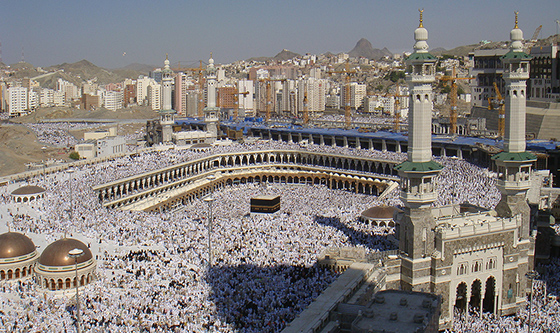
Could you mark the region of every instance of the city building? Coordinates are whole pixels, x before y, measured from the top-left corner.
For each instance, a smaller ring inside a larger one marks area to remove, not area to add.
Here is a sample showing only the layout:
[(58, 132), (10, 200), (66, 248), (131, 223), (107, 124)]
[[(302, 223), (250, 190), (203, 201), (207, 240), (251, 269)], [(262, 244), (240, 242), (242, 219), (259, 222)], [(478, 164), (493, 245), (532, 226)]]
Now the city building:
[(65, 102), (71, 101), (80, 97), (80, 91), (76, 85), (60, 78), (57, 81), (57, 91), (63, 93)]
[(103, 106), (107, 109), (113, 111), (115, 111), (123, 108), (123, 92), (121, 91), (115, 91), (109, 90), (111, 91), (104, 91), (102, 95), (103, 101)]
[(24, 87), (20, 86), (14, 86), (7, 89), (7, 99), (8, 113), (10, 117), (16, 117), (24, 115), (28, 112), (28, 89)]
[(246, 79), (242, 79), (237, 82), (239, 96), (238, 97), (239, 109), (247, 116), (254, 116), (254, 95), (255, 91), (254, 86), (254, 82)]
[(145, 103), (149, 103), (148, 100), (148, 88), (151, 84), (155, 84), (155, 81), (153, 79), (141, 75), (136, 81), (136, 100), (139, 106), (140, 105), (144, 105)]
[(499, 90), (503, 93), (505, 84), (502, 77), (503, 69), (501, 57), (507, 53), (507, 49), (487, 49), (483, 50), (476, 50), (468, 56), (472, 59), (473, 66), (469, 71), (469, 76), (476, 78), (470, 81), (470, 83), (472, 94), (472, 105), (475, 107), (488, 107), (488, 99), (496, 95), (495, 93), (493, 84), (496, 83)]
[(348, 85), (344, 84), (341, 88), (341, 92), (340, 96), (341, 100), (341, 105), (346, 106), (347, 104), (346, 99), (345, 101), (346, 95), (346, 90), (349, 85), (350, 92), (350, 99), (349, 104), (351, 108), (355, 110), (362, 106), (362, 102), (366, 94), (366, 84), (356, 83), (358, 82), (353, 82)]
[(179, 116), (187, 116), (188, 114), (192, 114), (192, 112), (187, 112), (188, 106), (188, 94), (194, 90), (194, 85), (191, 79), (184, 73), (180, 72), (181, 73), (177, 73), (174, 79), (175, 81), (174, 85), (175, 89), (174, 99), (174, 103), (173, 107)]
[(129, 105), (136, 104), (136, 84), (126, 84), (124, 89), (123, 92), (123, 107), (128, 107)]
[(112, 155), (119, 154), (126, 152), (126, 139), (121, 136), (111, 136), (106, 138), (97, 139), (95, 144), (96, 150), (96, 157), (107, 157)]
[(96, 95), (90, 95), (86, 93), (84, 93), (83, 95), (82, 93), (81, 104), (81, 108), (85, 110), (95, 110), (101, 106), (101, 100), (100, 96)]
[(319, 116), (325, 110), (327, 86), (326, 81), (327, 80), (310, 78), (303, 80), (299, 80), (297, 84), (298, 90), (297, 94), (298, 102), (297, 112), (299, 113), (299, 117), (302, 118), (302, 113), (304, 110), (304, 99), (307, 95), (307, 107), (310, 119)]
[(147, 87), (147, 99), (148, 103), (151, 107), (152, 110), (161, 110), (161, 92), (162, 88), (160, 84), (156, 83), (155, 81), (151, 81), (149, 85)]
[(560, 68), (558, 62), (558, 60), (560, 53), (558, 45), (548, 45), (550, 46), (536, 47), (531, 48), (530, 53), (532, 57), (530, 65), (530, 79), (528, 82), (528, 98), (532, 100), (551, 101), (556, 102), (560, 97)]

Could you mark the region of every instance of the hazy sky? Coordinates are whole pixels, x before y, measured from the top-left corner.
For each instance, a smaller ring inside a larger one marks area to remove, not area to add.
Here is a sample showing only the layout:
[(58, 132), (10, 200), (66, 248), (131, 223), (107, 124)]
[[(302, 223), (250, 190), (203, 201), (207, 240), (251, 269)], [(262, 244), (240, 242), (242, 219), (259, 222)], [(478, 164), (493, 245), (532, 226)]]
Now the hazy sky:
[(424, 8), (424, 26), (429, 30), (429, 48), (443, 47), (447, 49), (484, 40), (507, 40), (514, 23), (514, 11), (519, 10), (519, 27), (524, 30), (525, 38), (530, 38), (539, 25), (543, 25), (540, 37), (547, 37), (557, 32), (555, 20), (560, 19), (560, 0), (469, 0), (421, 1), (399, 0), (368, 1), (362, 0), (192, 0), (188, 1), (122, 0), (65, 1), (49, 0), (0, 0), (0, 39), (3, 62), (10, 64), (21, 60), (21, 52), (23, 46), (26, 61), (36, 66), (45, 66), (87, 59), (97, 65), (108, 68), (117, 68), (133, 63), (160, 65), (168, 52), (171, 63), (195, 64), (198, 59), (206, 61), (212, 51), (217, 64), (258, 56), (273, 56), (284, 48), (299, 53), (349, 52), (360, 38), (367, 38), (376, 49), (386, 47), (393, 52), (411, 51), (413, 44), (413, 31), (418, 25), (418, 8)]

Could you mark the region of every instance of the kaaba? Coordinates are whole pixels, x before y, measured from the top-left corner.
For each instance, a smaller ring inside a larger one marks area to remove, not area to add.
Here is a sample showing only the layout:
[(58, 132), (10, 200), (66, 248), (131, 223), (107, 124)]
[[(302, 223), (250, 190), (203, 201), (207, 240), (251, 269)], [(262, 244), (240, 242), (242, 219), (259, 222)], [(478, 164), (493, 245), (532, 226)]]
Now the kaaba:
[(266, 195), (258, 196), (251, 199), (250, 204), (251, 208), (250, 209), (251, 213), (272, 213), (277, 212), (280, 208), (280, 196)]

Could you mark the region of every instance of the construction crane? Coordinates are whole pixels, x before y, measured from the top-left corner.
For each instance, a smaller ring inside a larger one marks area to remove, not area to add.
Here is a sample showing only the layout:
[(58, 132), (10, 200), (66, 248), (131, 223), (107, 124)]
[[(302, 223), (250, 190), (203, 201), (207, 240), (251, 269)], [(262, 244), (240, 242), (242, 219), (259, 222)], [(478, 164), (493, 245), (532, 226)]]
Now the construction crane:
[(542, 28), (542, 25), (540, 25), (535, 31), (531, 39), (529, 40), (532, 42), (537, 42), (538, 38), (538, 36)]
[(450, 114), (450, 135), (456, 135), (457, 133), (457, 80), (470, 80), (475, 79), (470, 77), (460, 78), (456, 76), (456, 70), (454, 65), (451, 76), (444, 76), (439, 78), (439, 80), (444, 82), (445, 85), (449, 80), (451, 83), (451, 89), (449, 94), (451, 107)]
[(497, 100), (498, 108), (498, 135), (501, 139), (502, 138), (504, 137), (505, 129), (505, 102), (502, 95), (501, 94), (497, 85), (494, 81), (493, 86), (495, 91), (496, 97), (492, 98), (488, 98), (489, 103), (488, 106), (489, 111), (494, 109), (494, 104), (491, 99)]
[(249, 91), (242, 92), (238, 92), (238, 86), (236, 82), (234, 85), (234, 86), (236, 89), (236, 91), (234, 95), (234, 100), (235, 106), (234, 113), (233, 118), (234, 116), (234, 121), (237, 122), (238, 120), (239, 101), (239, 99), (238, 95), (243, 95), (245, 98), (249, 93)]
[(205, 69), (203, 67), (203, 61), (199, 59), (199, 67), (193, 68), (181, 68), (180, 62), (178, 62), (178, 67), (171, 69), (175, 72), (190, 72), (194, 73), (198, 72), (198, 78), (197, 82), (198, 88), (197, 99), (198, 97), (197, 110), (197, 116), (201, 118), (203, 115), (204, 102), (203, 99), (204, 78), (203, 74)]
[(404, 97), (408, 97), (408, 95), (400, 95), (400, 89), (398, 81), (397, 80), (396, 91), (394, 95), (392, 95), (395, 99), (394, 121), (394, 131), (398, 133), (400, 130), (400, 98)]
[(258, 79), (258, 81), (267, 83), (266, 84), (266, 114), (265, 119), (267, 123), (270, 121), (271, 115), (272, 100), (271, 97), (272, 96), (271, 89), (271, 82), (278, 82), (276, 81), (283, 82), (287, 80), (288, 79), (282, 78), (260, 78), (262, 79)]
[(350, 74), (353, 74), (357, 72), (354, 70), (351, 71), (349, 67), (349, 59), (347, 59), (345, 66), (345, 70), (343, 71), (329, 71), (326, 73), (331, 74), (346, 74), (345, 79), (346, 83), (345, 84), (345, 128), (350, 130), (351, 124), (350, 91)]
[(306, 125), (307, 125), (309, 121), (308, 106), (307, 90), (306, 88), (304, 92), (303, 107), (304, 107), (303, 112), (303, 124)]

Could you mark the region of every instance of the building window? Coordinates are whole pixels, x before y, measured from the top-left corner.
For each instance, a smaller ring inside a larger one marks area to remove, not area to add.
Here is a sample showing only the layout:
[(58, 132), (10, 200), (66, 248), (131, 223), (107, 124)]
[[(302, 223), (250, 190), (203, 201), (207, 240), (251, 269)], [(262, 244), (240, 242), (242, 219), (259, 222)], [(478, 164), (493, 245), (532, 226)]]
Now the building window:
[(496, 268), (496, 261), (497, 261), (496, 257), (493, 257), (489, 258), (486, 264), (486, 268), (487, 270), (491, 270)]
[(461, 275), (468, 274), (468, 263), (466, 262), (461, 262), (463, 263), (459, 263), (457, 270), (457, 275)]
[(481, 271), (482, 267), (482, 260), (477, 260), (473, 263), (472, 268), (472, 273)]

